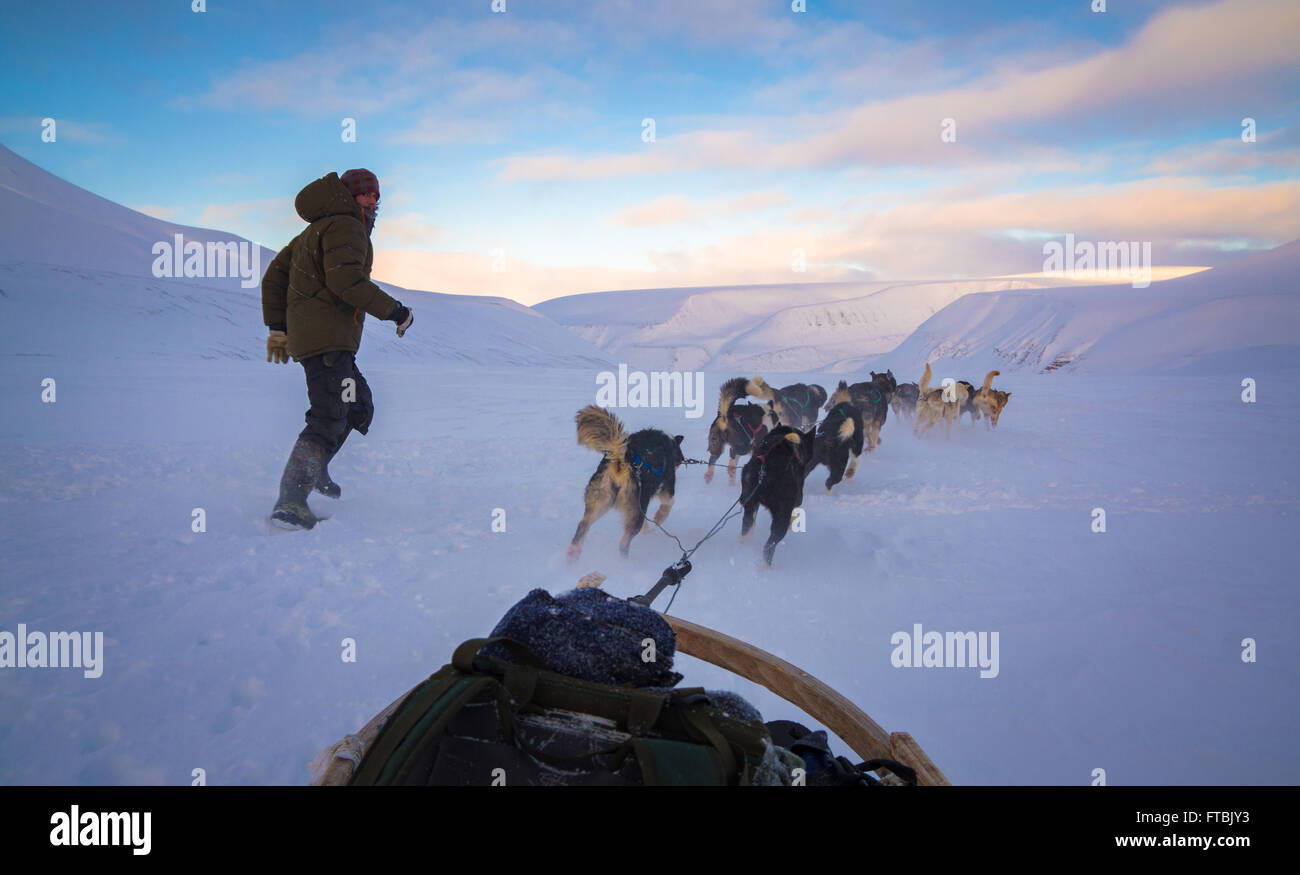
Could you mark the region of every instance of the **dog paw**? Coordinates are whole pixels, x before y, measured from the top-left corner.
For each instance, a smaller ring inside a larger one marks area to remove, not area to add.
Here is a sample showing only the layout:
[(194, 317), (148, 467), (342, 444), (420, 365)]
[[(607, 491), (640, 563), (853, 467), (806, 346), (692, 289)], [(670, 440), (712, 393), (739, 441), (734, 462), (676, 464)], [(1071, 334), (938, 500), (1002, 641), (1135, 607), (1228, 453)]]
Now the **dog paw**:
[(566, 555), (569, 562), (574, 562), (580, 557), (581, 551), (581, 546), (576, 544), (572, 544), (567, 548)]

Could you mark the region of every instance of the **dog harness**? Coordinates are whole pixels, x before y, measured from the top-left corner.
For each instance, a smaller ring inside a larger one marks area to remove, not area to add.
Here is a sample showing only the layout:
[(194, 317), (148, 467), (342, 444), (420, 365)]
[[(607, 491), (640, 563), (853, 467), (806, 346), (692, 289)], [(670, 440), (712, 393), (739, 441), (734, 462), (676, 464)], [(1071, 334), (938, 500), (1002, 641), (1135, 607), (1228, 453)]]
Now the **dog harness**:
[(804, 418), (804, 411), (811, 400), (811, 391), (805, 388), (805, 400), (801, 403), (796, 401), (788, 395), (781, 393), (780, 396), (782, 403), (789, 403), (798, 408), (801, 419)]
[(742, 415), (737, 411), (733, 411), (732, 416), (737, 425), (747, 432), (751, 446), (757, 444), (757, 437), (759, 433), (763, 428), (761, 418), (758, 426), (752, 429), (745, 423)]
[(632, 459), (633, 464), (638, 467), (648, 471), (653, 474), (659, 479), (663, 479), (663, 467), (656, 469), (641, 459), (637, 453), (633, 450)]
[[(764, 469), (766, 468), (766, 458), (772, 451), (783, 443), (788, 443), (783, 436), (782, 439), (773, 443), (766, 452), (761, 455), (756, 453), (754, 457), (760, 462), (760, 466)], [(786, 470), (793, 468), (796, 462), (801, 461), (802, 451), (803, 446), (801, 442), (797, 444), (792, 444), (793, 449), (793, 453)]]

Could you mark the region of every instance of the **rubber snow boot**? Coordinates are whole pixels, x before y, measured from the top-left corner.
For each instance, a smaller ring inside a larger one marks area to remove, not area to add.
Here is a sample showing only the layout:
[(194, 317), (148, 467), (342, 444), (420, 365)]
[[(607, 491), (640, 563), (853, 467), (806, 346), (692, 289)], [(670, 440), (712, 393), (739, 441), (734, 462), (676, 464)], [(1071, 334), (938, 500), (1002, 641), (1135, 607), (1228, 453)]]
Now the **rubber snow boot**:
[(314, 442), (299, 437), (292, 450), (282, 476), (278, 501), (271, 515), (272, 524), (284, 529), (312, 529), (318, 520), (306, 503), (307, 496), (316, 482), (324, 462), (325, 451)]
[[(331, 479), (328, 469), (328, 464), (337, 454), (337, 448), (334, 453), (322, 458), (321, 468), (314, 484), (315, 491), (333, 499), (339, 499), (341, 495), (341, 487)], [(339, 444), (340, 449), (352, 430), (349, 426)]]
[(341, 487), (331, 479), (328, 470), (328, 459), (322, 459), (322, 464), (314, 485), (315, 491), (332, 499), (339, 499), (341, 496)]

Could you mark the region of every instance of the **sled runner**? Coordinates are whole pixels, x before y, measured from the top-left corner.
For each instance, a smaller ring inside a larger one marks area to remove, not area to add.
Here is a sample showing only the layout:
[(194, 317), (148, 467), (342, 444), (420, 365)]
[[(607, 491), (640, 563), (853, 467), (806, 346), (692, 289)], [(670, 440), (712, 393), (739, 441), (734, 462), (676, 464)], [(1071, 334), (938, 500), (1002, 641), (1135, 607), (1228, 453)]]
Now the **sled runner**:
[[(677, 651), (709, 662), (763, 686), (800, 708), (816, 721), (832, 730), (855, 752), (869, 761), (892, 760), (915, 771), (915, 783), (924, 786), (948, 785), (948, 780), (907, 732), (888, 733), (844, 696), (795, 666), (746, 642), (683, 619), (662, 615), (677, 635)], [(452, 664), (394, 701), (354, 735), (350, 735), (322, 753), (312, 765), (311, 786), (339, 786), (357, 782), (386, 783), (393, 778), (391, 767), (383, 774), (384, 763), (394, 761), (388, 752), (374, 748), (392, 718), (418, 726), (423, 722), (441, 719), (437, 708), (416, 701), (419, 696), (442, 703), (458, 696), (457, 709), (478, 691), (466, 676), (476, 655), (490, 639), (477, 639), (458, 648)], [(710, 709), (701, 712), (690, 689), (664, 694), (665, 713), (681, 712), (680, 723), (701, 728), (713, 740), (719, 726), (729, 745), (716, 738), (718, 750), (755, 748), (755, 740), (746, 735), (745, 728)], [(649, 783), (652, 771), (681, 776), (689, 767), (720, 771), (722, 766), (687, 750), (677, 741), (641, 737), (628, 740), (628, 750), (634, 750)], [(552, 693), (579, 703), (592, 685), (541, 672), (525, 663), (512, 681), (507, 671), (505, 686), (524, 687), (530, 697), (549, 685)], [(626, 701), (613, 706), (628, 722), (646, 704), (636, 690), (627, 690)], [(612, 738), (626, 737), (613, 732), (613, 714), (596, 714), (587, 725)], [(552, 735), (573, 728), (552, 723), (540, 727)], [(658, 728), (664, 721), (642, 715), (642, 724)], [(746, 763), (727, 763), (749, 775)], [(399, 753), (396, 738), (385, 739)], [(418, 706), (403, 709), (408, 697)], [(412, 738), (416, 732), (388, 733)], [(369, 774), (357, 775), (363, 762)], [(689, 778), (674, 783), (694, 784)], [(487, 745), (498, 751), (505, 745)]]

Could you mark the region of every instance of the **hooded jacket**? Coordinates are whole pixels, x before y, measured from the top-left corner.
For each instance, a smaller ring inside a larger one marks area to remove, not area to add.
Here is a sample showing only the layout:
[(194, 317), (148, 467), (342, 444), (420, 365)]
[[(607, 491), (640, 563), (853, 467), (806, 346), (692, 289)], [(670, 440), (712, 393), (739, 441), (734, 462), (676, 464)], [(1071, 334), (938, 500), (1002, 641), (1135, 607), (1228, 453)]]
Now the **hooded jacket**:
[(374, 252), (364, 224), (364, 212), (335, 172), (309, 183), (299, 193), (294, 204), (299, 216), (310, 225), (279, 252), (268, 268), (261, 283), (264, 324), (272, 328), (283, 326), (287, 333), (290, 355), (297, 361), (331, 351), (358, 352), (366, 312), (378, 319), (388, 319), (398, 302), (369, 280)]

